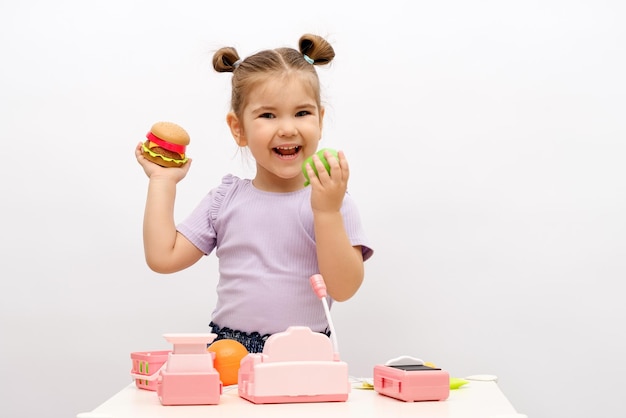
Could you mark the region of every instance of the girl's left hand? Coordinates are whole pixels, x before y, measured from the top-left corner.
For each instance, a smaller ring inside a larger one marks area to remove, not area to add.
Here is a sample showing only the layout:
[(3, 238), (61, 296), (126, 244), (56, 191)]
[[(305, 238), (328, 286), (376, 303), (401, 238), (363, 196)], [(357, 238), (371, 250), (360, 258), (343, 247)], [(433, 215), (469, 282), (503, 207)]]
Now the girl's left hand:
[(312, 158), (317, 170), (319, 176), (317, 176), (310, 165), (306, 166), (312, 189), (311, 198), (311, 204), (313, 211), (326, 212), (338, 212), (341, 208), (346, 191), (349, 177), (349, 167), (343, 151), (338, 151), (338, 159), (327, 150), (324, 154), (330, 168), (330, 174), (326, 169), (324, 165), (318, 156), (315, 153)]

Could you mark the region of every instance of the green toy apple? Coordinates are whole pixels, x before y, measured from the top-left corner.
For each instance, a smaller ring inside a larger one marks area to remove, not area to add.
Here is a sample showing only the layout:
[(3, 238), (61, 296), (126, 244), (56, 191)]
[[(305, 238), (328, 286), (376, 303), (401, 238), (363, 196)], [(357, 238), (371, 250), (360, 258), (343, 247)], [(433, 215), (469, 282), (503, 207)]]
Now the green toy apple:
[[(310, 181), (306, 167), (308, 165), (310, 165), (314, 172), (316, 176), (318, 176), (318, 172), (316, 167), (313, 161), (313, 155), (305, 160), (302, 166), (302, 171), (305, 177), (305, 181), (304, 185), (305, 187), (309, 185)], [(330, 174), (330, 166), (324, 155), (325, 151), (328, 151), (338, 159), (338, 154), (336, 150), (328, 148), (324, 148), (316, 152), (316, 153), (325, 167), (327, 172)]]

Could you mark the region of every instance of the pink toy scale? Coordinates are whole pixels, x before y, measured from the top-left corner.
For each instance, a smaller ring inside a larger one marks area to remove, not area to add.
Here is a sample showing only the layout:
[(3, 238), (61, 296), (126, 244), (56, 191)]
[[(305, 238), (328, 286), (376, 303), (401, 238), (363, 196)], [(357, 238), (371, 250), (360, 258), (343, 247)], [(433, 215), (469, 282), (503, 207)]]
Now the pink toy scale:
[(389, 361), (384, 365), (378, 365), (374, 367), (374, 389), (380, 394), (408, 402), (417, 401), (441, 401), (445, 400), (449, 397), (450, 385), (450, 380), (449, 373), (440, 369), (425, 366), (422, 360), (406, 356)]
[(333, 350), (331, 341), (326, 335), (312, 331), (307, 327), (290, 327), (284, 332), (273, 334), (266, 342), (262, 353), (251, 353), (242, 359), (239, 370), (238, 389), (239, 396), (254, 403), (287, 403), (346, 401), (350, 391), (348, 367), (345, 362), (339, 361)]
[(207, 334), (164, 334), (165, 339), (174, 345), (173, 352), (169, 354), (168, 361), (162, 370), (157, 390), (158, 397), (163, 405), (211, 405), (218, 404), (222, 390), (222, 385), (217, 370), (213, 367), (214, 353), (207, 352), (207, 346), (216, 338), (216, 334), (211, 333)]
[(130, 373), (134, 378), (156, 382), (156, 392), (162, 405), (213, 405), (218, 404), (222, 393), (222, 384), (217, 371), (213, 365), (215, 354), (207, 351), (207, 346), (216, 338), (216, 334), (209, 333), (207, 334), (164, 334), (165, 339), (175, 346), (168, 354), (167, 360), (160, 369), (148, 377), (142, 374)]

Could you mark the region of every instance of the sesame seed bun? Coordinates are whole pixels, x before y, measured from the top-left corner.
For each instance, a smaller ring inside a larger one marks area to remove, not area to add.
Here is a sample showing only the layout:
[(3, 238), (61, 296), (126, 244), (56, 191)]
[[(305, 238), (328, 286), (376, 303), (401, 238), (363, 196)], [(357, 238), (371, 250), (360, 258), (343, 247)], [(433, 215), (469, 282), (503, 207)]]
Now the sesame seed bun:
[(156, 122), (152, 127), (150, 131), (156, 136), (161, 139), (168, 142), (175, 144), (182, 145), (188, 145), (190, 141), (190, 138), (187, 132), (180, 126), (174, 123), (170, 122)]

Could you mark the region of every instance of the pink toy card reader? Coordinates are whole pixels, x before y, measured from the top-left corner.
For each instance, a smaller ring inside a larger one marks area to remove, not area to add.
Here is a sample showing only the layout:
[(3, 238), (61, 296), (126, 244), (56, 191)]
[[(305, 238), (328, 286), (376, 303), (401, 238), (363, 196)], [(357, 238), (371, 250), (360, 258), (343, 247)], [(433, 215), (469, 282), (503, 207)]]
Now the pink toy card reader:
[(390, 360), (383, 365), (375, 365), (374, 370), (374, 390), (381, 394), (407, 402), (418, 401), (442, 401), (448, 399), (450, 388), (450, 380), (449, 373), (437, 368), (425, 366), (421, 359), (408, 356), (403, 356)]
[(164, 338), (173, 345), (173, 351), (169, 353), (167, 361), (161, 369), (157, 384), (157, 394), (161, 403), (165, 405), (213, 405), (218, 404), (222, 390), (222, 384), (218, 373), (214, 366), (214, 353), (207, 351), (207, 347), (218, 335), (211, 333), (202, 333), (200, 334), (165, 334)]
[(327, 335), (311, 331), (309, 327), (291, 326), (286, 331), (271, 335), (265, 343), (263, 353), (251, 353), (241, 360), (238, 378), (238, 392), (240, 397), (257, 404), (272, 403), (294, 403), (343, 401), (347, 400), (351, 388), (349, 378), (347, 364), (339, 360), (333, 349), (333, 344)]

